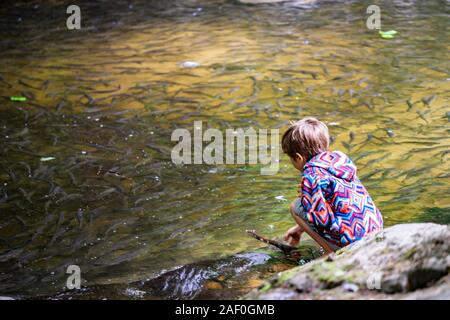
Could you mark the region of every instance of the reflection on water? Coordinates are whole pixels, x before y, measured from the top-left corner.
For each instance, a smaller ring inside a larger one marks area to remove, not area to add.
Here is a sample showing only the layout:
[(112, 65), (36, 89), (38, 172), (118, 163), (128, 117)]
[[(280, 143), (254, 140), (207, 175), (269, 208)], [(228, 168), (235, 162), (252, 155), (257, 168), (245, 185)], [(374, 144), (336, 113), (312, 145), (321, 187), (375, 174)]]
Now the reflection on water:
[[(170, 162), (171, 132), (178, 127), (192, 129), (193, 120), (203, 120), (205, 126), (221, 129), (243, 127), (284, 129), (289, 120), (311, 115), (326, 121), (333, 136), (332, 148), (347, 152), (358, 165), (359, 174), (381, 209), (387, 225), (412, 221), (449, 222), (449, 62), (448, 16), (445, 1), (383, 1), (382, 29), (399, 31), (395, 39), (385, 40), (365, 27), (365, 9), (370, 2), (317, 2), (308, 6), (293, 4), (242, 5), (231, 1), (99, 1), (94, 4), (82, 3), (82, 30), (70, 31), (65, 30), (66, 8), (58, 0), (35, 4), (7, 4), (0, 9), (1, 19), (0, 93), (3, 98), (0, 110), (0, 293), (36, 296), (61, 292), (65, 284), (67, 264), (76, 264), (81, 267), (84, 286), (119, 285), (154, 277), (177, 266), (254, 250), (258, 243), (246, 236), (244, 229), (256, 229), (269, 236), (280, 235), (291, 224), (286, 202), (274, 198), (281, 195), (288, 199), (295, 198), (297, 178), (286, 157), (282, 155), (280, 172), (274, 176), (260, 176), (258, 166), (175, 166)], [(9, 96), (26, 96), (27, 102), (11, 102)]]

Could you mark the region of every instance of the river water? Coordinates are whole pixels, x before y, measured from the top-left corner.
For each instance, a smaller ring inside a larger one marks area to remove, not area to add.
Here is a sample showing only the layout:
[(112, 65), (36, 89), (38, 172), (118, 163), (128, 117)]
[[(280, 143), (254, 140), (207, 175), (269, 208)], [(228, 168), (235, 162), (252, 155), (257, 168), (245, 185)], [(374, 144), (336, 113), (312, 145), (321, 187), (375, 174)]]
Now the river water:
[[(187, 264), (223, 259), (254, 250), (262, 245), (246, 235), (245, 229), (255, 229), (269, 237), (280, 236), (292, 223), (286, 206), (295, 198), (298, 176), (285, 155), (280, 155), (280, 170), (275, 176), (260, 175), (261, 165), (176, 165), (171, 162), (172, 130), (183, 128), (193, 131), (194, 121), (203, 121), (203, 128), (227, 128), (285, 129), (290, 121), (313, 115), (328, 123), (332, 137), (332, 148), (346, 153), (357, 163), (359, 175), (383, 214), (387, 226), (399, 223), (419, 221), (450, 223), (449, 152), (450, 141), (449, 6), (447, 1), (380, 1), (382, 29), (399, 31), (393, 39), (382, 39), (377, 31), (366, 28), (368, 1), (327, 1), (248, 5), (232, 1), (81, 1), (81, 30), (66, 30), (66, 2), (60, 1), (11, 2), (0, 9), (0, 91), (2, 98), (0, 119), (0, 294), (24, 297), (53, 296), (65, 290), (68, 264), (81, 267), (83, 287), (117, 286), (125, 290), (127, 284), (153, 278)], [(240, 292), (255, 286), (279, 268), (255, 271)], [(86, 294), (78, 292), (73, 297), (97, 298), (108, 297), (107, 290)], [(250, 263), (259, 264), (261, 256), (246, 258)], [(10, 96), (25, 96), (27, 101), (11, 101)], [(249, 268), (231, 264), (235, 273)], [(225, 285), (210, 284), (211, 289), (223, 290)], [(127, 296), (142, 298), (133, 291)]]

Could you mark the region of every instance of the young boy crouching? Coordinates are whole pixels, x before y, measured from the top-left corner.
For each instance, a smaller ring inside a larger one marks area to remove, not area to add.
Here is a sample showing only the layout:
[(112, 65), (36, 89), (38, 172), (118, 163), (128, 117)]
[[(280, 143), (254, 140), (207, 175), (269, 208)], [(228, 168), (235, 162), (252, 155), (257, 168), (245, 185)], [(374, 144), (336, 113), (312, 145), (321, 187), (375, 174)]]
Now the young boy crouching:
[(285, 239), (292, 245), (297, 245), (303, 232), (305, 232), (329, 253), (360, 239), (369, 233), (383, 230), (383, 219), (369, 194), (356, 175), (356, 167), (350, 159), (341, 151), (329, 151), (329, 135), (327, 126), (319, 120), (309, 117), (296, 122), (289, 127), (282, 137), (282, 149), (289, 157), (294, 167), (303, 173), (303, 177), (299, 186), (299, 197), (292, 203), (290, 208), (292, 216), (297, 224), (286, 232)]

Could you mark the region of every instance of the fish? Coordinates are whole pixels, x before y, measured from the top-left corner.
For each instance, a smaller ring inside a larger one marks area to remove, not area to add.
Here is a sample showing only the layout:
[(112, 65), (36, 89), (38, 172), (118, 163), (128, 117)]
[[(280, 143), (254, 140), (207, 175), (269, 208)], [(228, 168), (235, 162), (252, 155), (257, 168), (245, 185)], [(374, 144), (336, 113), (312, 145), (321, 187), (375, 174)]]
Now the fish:
[(20, 79), (19, 81), (18, 79), (18, 83), (26, 87), (36, 90), (41, 90), (41, 87), (37, 87), (30, 85), (32, 84), (27, 83)]
[(80, 99), (80, 103), (81, 102), (83, 103), (82, 99), (84, 98), (88, 100), (87, 103), (85, 103), (83, 104), (90, 105), (94, 104), (95, 101), (96, 100), (89, 95), (90, 94), (84, 93)]
[(153, 144), (154, 143), (150, 143), (146, 144), (147, 147), (157, 151), (162, 154), (165, 155), (170, 155), (172, 151), (171, 149), (165, 146)]
[(311, 76), (312, 79), (317, 79), (318, 77), (318, 73), (310, 70), (300, 69), (299, 70), (293, 69), (269, 69), (270, 71), (288, 74), (293, 74), (298, 73), (307, 75)]
[(4, 197), (0, 198), (0, 204), (2, 203), (6, 203), (8, 200), (8, 195), (6, 191), (3, 192), (3, 196)]
[(117, 255), (111, 256), (111, 254), (107, 254), (100, 257), (92, 263), (96, 266), (109, 266), (118, 265), (124, 262), (134, 259), (145, 252), (146, 248), (145, 247), (134, 251), (127, 250), (126, 252), (120, 255)]
[(425, 118), (425, 114), (429, 113), (427, 112), (417, 111), (416, 113), (418, 114), (419, 118), (420, 118), (426, 122), (426, 124), (429, 124), (429, 121)]
[(66, 101), (64, 100), (60, 100), (62, 101), (58, 102), (55, 108), (56, 108), (56, 113), (59, 113), (62, 108), (66, 106)]
[(362, 78), (357, 81), (357, 84), (360, 88), (363, 83), (368, 81), (369, 79), (366, 77), (364, 77)]
[(52, 238), (48, 244), (47, 243), (47, 247), (49, 247), (53, 245), (54, 243), (65, 231), (63, 227), (63, 223), (65, 218), (65, 213), (63, 210), (60, 214), (56, 225), (55, 232)]
[(15, 172), (8, 168), (3, 167), (4, 171), (8, 174), (12, 181), (16, 181), (17, 179), (17, 174), (16, 176)]
[(120, 154), (124, 154), (125, 153), (121, 150), (117, 148), (110, 146), (102, 145), (98, 143), (84, 143), (88, 146), (94, 147), (95, 148), (104, 150), (108, 151), (112, 151)]
[(16, 138), (21, 137), (29, 133), (29, 128), (26, 127), (24, 128), (20, 131), (14, 134), (10, 135), (10, 139), (12, 139)]
[(67, 195), (63, 189), (59, 186), (57, 186), (53, 188), (47, 195), (48, 197), (52, 197), (58, 194), (60, 194)]
[(13, 217), (15, 218), (15, 219), (21, 223), (24, 227), (28, 227), (28, 225), (23, 218), (17, 215)]
[(372, 103), (364, 99), (360, 98), (359, 103), (358, 101), (358, 106), (363, 105), (361, 106), (366, 106), (369, 110), (373, 110), (374, 108), (374, 107)]
[(342, 145), (348, 150), (346, 151), (350, 151), (352, 147), (351, 146), (350, 144), (344, 141), (343, 140)]
[(116, 88), (107, 90), (93, 90), (92, 92), (96, 94), (100, 94), (111, 93), (116, 92), (121, 90), (121, 85), (119, 84)]
[(34, 193), (34, 191), (32, 191), (28, 193), (21, 187), (19, 188), (18, 189), (29, 203), (32, 204), (33, 204), (33, 200), (32, 202), (31, 198)]
[(44, 210), (47, 215), (49, 214), (48, 212), (48, 208), (49, 208), (52, 202), (53, 201), (49, 200), (45, 203), (44, 208)]
[(322, 70), (325, 75), (329, 76), (329, 72), (328, 68), (324, 65), (320, 65), (320, 66)]
[(79, 228), (82, 229), (83, 227), (83, 209), (79, 208), (77, 211), (76, 216), (77, 222), (78, 220)]
[(377, 163), (386, 159), (387, 158), (392, 154), (388, 153), (378, 158), (370, 160), (366, 163), (366, 167), (369, 167), (376, 163)]
[(429, 106), (430, 106), (431, 102), (436, 98), (436, 96), (434, 93), (433, 95), (427, 96), (422, 98), (421, 100), (424, 105)]
[(391, 129), (386, 129), (387, 135), (392, 138), (393, 136), (394, 138), (395, 134), (393, 130)]
[(252, 83), (252, 92), (251, 96), (253, 97), (257, 96), (260, 91), (260, 90), (258, 86), (256, 78), (253, 76), (248, 77), (251, 79)]
[(411, 149), (409, 152), (413, 153), (422, 152), (429, 152), (429, 151), (438, 149), (443, 148), (450, 148), (450, 145), (438, 145), (433, 147), (415, 148)]
[(349, 144), (350, 144), (354, 141), (355, 137), (355, 133), (352, 131), (350, 131), (349, 134)]
[(22, 161), (18, 162), (18, 163), (24, 166), (27, 172), (27, 176), (30, 177), (32, 177), (32, 171), (30, 165), (25, 162)]
[(48, 86), (48, 85), (50, 82), (47, 78), (46, 80), (42, 82), (40, 89), (41, 90), (45, 90), (43, 91), (47, 90)]
[(379, 168), (381, 169), (377, 169), (361, 177), (361, 180), (367, 180), (373, 176), (384, 171), (384, 169)]
[(336, 137), (332, 135), (330, 137), (330, 144), (332, 144), (336, 141)]
[(5, 253), (0, 255), (0, 262), (6, 262), (12, 259), (18, 259), (18, 258), (24, 250), (23, 248), (20, 248), (16, 249), (10, 250)]
[(34, 241), (37, 237), (41, 235), (50, 222), (53, 221), (53, 220), (55, 216), (53, 214), (50, 214), (46, 215), (41, 224), (36, 230), (31, 239), (31, 241)]
[(77, 180), (76, 179), (74, 175), (71, 171), (68, 171), (68, 174), (70, 178), (71, 182), (73, 186), (78, 186)]
[(407, 103), (408, 107), (407, 111), (409, 111), (413, 108), (414, 104), (418, 103), (416, 102), (412, 102), (410, 97), (407, 101), (406, 99), (406, 105)]
[(420, 168), (415, 168), (408, 171), (406, 173), (405, 179), (407, 179), (411, 177), (416, 176), (420, 173), (425, 172), (430, 170), (430, 166), (428, 165), (427, 165)]
[(70, 194), (62, 197), (55, 202), (57, 204), (64, 202), (78, 199), (83, 198), (83, 195), (81, 194)]
[(110, 187), (112, 188), (109, 188), (99, 194), (96, 198), (97, 199), (101, 199), (115, 192), (117, 192), (117, 189), (114, 187)]

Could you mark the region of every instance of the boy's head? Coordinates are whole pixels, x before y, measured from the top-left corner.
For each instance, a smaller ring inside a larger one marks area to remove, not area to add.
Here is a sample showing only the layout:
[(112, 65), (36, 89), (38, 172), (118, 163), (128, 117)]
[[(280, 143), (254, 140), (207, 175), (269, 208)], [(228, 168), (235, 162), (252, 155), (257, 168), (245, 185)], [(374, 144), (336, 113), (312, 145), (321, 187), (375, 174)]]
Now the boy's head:
[(290, 157), (293, 164), (298, 170), (301, 170), (305, 163), (311, 159), (314, 156), (329, 149), (329, 134), (327, 126), (322, 122), (315, 118), (311, 117), (307, 117), (292, 124), (283, 135), (282, 140), (282, 150)]

